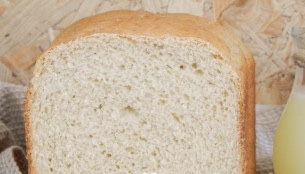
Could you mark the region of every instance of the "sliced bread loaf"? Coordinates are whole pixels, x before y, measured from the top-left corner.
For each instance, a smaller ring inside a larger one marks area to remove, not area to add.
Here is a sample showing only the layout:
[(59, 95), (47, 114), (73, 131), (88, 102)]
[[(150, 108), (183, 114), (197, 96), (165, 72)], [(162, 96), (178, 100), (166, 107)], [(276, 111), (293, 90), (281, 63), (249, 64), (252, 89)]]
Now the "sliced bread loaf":
[(175, 174), (179, 173), (210, 174), (214, 173), (229, 174), (255, 174), (255, 166), (254, 71), (254, 60), (241, 41), (220, 25), (205, 19), (185, 14), (154, 14), (146, 12), (124, 11), (114, 11), (83, 19), (73, 24), (60, 34), (51, 46), (37, 61), (35, 72), (27, 93), (25, 108), (25, 120), (29, 173), (36, 174), (61, 173), (142, 173)]

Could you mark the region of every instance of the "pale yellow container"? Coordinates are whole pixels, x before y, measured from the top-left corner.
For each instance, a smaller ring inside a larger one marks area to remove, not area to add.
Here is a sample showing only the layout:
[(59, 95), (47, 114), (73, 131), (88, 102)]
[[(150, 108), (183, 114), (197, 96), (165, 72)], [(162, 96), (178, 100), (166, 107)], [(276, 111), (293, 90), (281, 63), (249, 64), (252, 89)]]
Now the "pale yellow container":
[(293, 37), (295, 41), (295, 50), (294, 57), (296, 61), (297, 65), (296, 74), (294, 83), (293, 88), (284, 111), (280, 119), (276, 132), (274, 144), (273, 155), (273, 161), (275, 174), (305, 174), (305, 75), (305, 71), (304, 67), (305, 63), (305, 28), (294, 28), (292, 31)]

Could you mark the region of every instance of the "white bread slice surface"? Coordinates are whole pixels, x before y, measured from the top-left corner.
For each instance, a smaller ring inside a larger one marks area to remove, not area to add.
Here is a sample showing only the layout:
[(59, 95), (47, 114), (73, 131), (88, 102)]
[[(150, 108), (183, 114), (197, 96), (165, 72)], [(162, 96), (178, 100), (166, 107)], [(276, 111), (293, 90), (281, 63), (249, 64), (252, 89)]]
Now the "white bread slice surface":
[(25, 104), (25, 122), (27, 146), (27, 153), (30, 174), (67, 173), (148, 173), (168, 174), (188, 173), (255, 174), (255, 141), (254, 94), (255, 90), (254, 75), (254, 61), (250, 53), (240, 40), (220, 25), (206, 19), (185, 14), (154, 14), (146, 12), (124, 11), (114, 11), (83, 19), (73, 24), (60, 34), (49, 49), (37, 61), (33, 77), (27, 93)]

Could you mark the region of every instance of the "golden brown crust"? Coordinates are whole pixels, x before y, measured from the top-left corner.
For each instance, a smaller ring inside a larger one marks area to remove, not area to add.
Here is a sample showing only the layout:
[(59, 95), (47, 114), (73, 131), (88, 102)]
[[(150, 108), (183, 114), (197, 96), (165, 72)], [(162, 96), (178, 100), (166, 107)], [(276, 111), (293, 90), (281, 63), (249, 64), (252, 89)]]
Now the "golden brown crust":
[[(252, 59), (247, 59), (246, 63), (249, 68), (247, 70), (243, 77), (245, 80), (244, 86), (241, 87), (242, 99), (240, 104), (241, 112), (241, 139), (242, 147), (241, 152), (242, 158), (241, 162), (243, 167), (242, 172), (243, 170), (243, 174), (254, 174), (256, 171), (256, 160), (255, 154), (256, 156), (255, 147), (256, 142), (255, 129), (255, 67), (255, 63), (253, 59), (251, 58)], [(253, 57), (249, 53), (244, 55), (246, 56)]]
[(34, 168), (33, 165), (32, 148), (33, 147), (32, 144), (33, 144), (32, 139), (32, 130), (30, 118), (30, 108), (31, 110), (33, 91), (32, 93), (32, 88), (31, 84), (28, 88), (28, 89), (25, 96), (24, 109), (24, 117), (25, 127), (26, 145), (26, 150), (28, 162), (28, 173), (31, 174), (35, 174), (37, 173)]
[[(239, 39), (219, 24), (215, 23), (203, 18), (185, 14), (153, 14), (148, 12), (122, 11), (113, 11), (91, 17), (85, 18), (73, 24), (61, 33), (55, 40), (49, 49), (49, 51), (53, 49), (60, 44), (69, 42), (82, 37), (86, 37), (92, 34), (99, 33), (107, 33), (123, 35), (148, 36), (159, 38), (168, 36), (181, 37), (191, 37), (199, 39), (209, 44), (217, 50), (220, 55), (215, 55), (215, 57), (221, 57), (224, 61), (235, 69), (240, 79), (240, 86), (241, 96), (240, 111), (241, 147), (242, 158), (241, 161), (243, 174), (255, 174), (255, 118), (254, 111), (255, 107), (254, 94), (255, 90), (254, 75), (254, 70), (255, 64), (252, 56), (248, 50)], [(26, 136), (27, 140), (29, 165), (29, 173), (34, 173), (32, 157), (32, 150), (30, 118), (29, 112), (31, 103), (32, 91), (30, 86), (27, 94), (25, 108)], [(44, 55), (38, 59), (39, 64), (43, 64)]]

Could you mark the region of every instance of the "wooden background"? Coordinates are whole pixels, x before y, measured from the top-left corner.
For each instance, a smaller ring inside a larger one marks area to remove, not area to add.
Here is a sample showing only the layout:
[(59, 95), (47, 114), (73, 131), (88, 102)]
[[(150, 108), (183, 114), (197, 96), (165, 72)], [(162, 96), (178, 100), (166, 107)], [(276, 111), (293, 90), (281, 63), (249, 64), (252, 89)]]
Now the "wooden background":
[(294, 76), (294, 66), (291, 57), (293, 45), (293, 41), (290, 36), (290, 31), (293, 26), (303, 26), (305, 21), (304, 19), (305, 11), (305, 2), (300, 0), (0, 0), (0, 81), (8, 82), (21, 85), (28, 85), (37, 58), (50, 44), (59, 32), (72, 23), (81, 18), (112, 10), (126, 9), (135, 10), (144, 10), (156, 13), (186, 13), (206, 17), (219, 22), (231, 30), (240, 37), (252, 52), (256, 61), (256, 102), (260, 104), (283, 104), (287, 101), (291, 88)]

